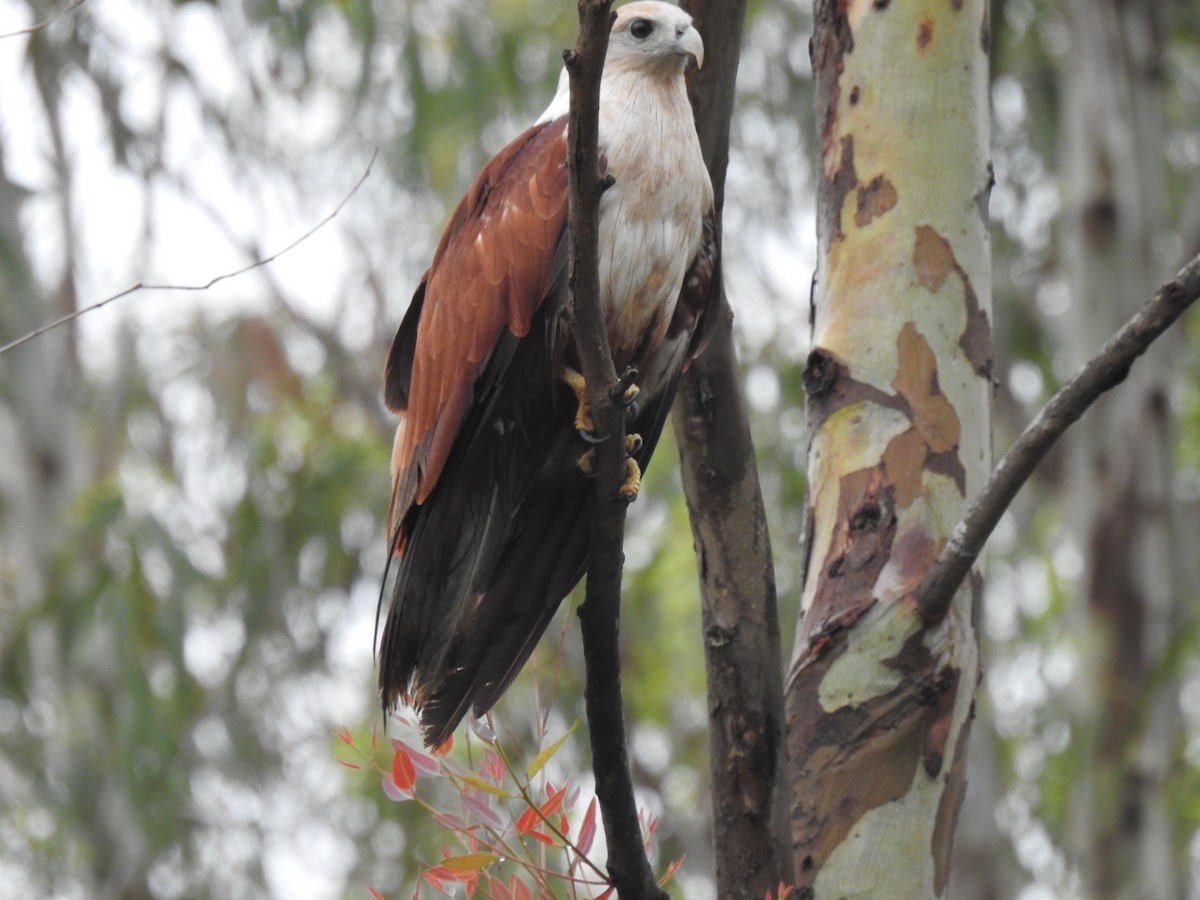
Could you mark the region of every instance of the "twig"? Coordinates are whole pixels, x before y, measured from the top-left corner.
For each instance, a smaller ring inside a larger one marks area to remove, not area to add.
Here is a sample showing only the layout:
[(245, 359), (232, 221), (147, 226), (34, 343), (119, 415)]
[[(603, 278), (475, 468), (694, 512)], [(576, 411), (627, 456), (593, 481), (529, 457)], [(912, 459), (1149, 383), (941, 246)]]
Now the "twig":
[(297, 247), (334, 219), (349, 202), (369, 176), (379, 152), (375, 149), (364, 172), (348, 193), (328, 215), (285, 247), (266, 257), (257, 260), (237, 270), (219, 275), (202, 284), (187, 285), (173, 284), (162, 284), (139, 282), (113, 295), (54, 320), (0, 347), (0, 356), (48, 332), (133, 293), (144, 290), (199, 292), (209, 290), (217, 284), (270, 264)]
[(67, 15), (88, 1), (86, 0), (74, 0), (69, 5), (51, 15), (46, 19), (26, 28), (0, 34), (0, 40), (13, 37), (33, 34), (49, 26), (59, 19)]
[(1009, 449), (956, 528), (916, 593), (921, 615), (929, 625), (940, 623), (948, 613), (952, 599), (1005, 510), (1043, 457), (1070, 425), (1077, 421), (1099, 396), (1123, 381), (1134, 361), (1200, 297), (1200, 256), (1195, 257), (1153, 297), (1068, 383), (1062, 386)]
[(588, 389), (591, 411), (597, 430), (607, 438), (597, 446), (590, 556), (585, 599), (579, 611), (586, 666), (585, 698), (596, 786), (608, 848), (607, 870), (619, 897), (625, 900), (667, 897), (657, 886), (645, 853), (630, 772), (621, 694), (619, 639), (619, 617), (625, 507), (617, 492), (624, 477), (624, 410), (614, 401), (613, 392), (618, 383), (599, 300), (598, 225), (600, 197), (605, 186), (598, 169), (598, 118), (600, 83), (611, 23), (611, 0), (579, 0), (580, 33), (574, 49), (563, 52), (571, 91), (568, 126), (570, 183), (569, 218), (571, 233), (571, 329)]

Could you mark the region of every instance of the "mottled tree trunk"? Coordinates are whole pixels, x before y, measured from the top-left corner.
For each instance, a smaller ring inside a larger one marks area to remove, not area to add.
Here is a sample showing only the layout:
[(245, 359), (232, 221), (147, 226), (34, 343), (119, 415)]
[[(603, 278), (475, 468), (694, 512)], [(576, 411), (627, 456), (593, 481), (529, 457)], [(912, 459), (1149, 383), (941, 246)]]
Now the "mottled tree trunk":
[[(1099, 402), (1070, 442), (1066, 510), (1085, 563), (1082, 587), (1088, 603), (1074, 611), (1088, 637), (1078, 688), (1090, 695), (1089, 710), (1098, 710), (1098, 721), (1077, 724), (1092, 737), (1091, 764), (1080, 774), (1072, 807), (1070, 845), (1095, 898), (1180, 896), (1182, 861), (1174, 859), (1160, 790), (1171, 750), (1173, 700), (1152, 679), (1152, 670), (1195, 587), (1184, 579), (1181, 567), (1195, 563), (1195, 530), (1181, 530), (1171, 488), (1170, 374), (1176, 337), (1171, 336), (1163, 348), (1134, 369), (1120, 392)], [(1160, 257), (1165, 201), (1165, 161), (1163, 153), (1161, 4), (1155, 0), (1066, 0), (1070, 48), (1063, 60), (1062, 130), (1067, 211), (1063, 231), (1064, 270), (1072, 302), (1062, 333), (1073, 369), (1084, 360), (1179, 262)]]
[(795, 876), (803, 897), (942, 897), (947, 891), (953, 831), (963, 791), (966, 739), (979, 672), (976, 625), (979, 578), (960, 591), (946, 616), (924, 617), (914, 592), (990, 467), (990, 269), (986, 206), (990, 183), (986, 2), (896, 3), (885, 0), (817, 0), (813, 52), (821, 158), (818, 222), (818, 274), (813, 297), (813, 347), (804, 381), (809, 400), (809, 520), (802, 612), (786, 692)]

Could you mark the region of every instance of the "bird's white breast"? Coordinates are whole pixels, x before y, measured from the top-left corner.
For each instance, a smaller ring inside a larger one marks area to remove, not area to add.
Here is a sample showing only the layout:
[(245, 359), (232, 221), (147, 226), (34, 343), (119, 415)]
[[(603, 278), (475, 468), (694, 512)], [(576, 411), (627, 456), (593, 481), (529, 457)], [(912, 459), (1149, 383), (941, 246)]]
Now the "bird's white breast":
[(599, 230), (601, 299), (609, 325), (609, 336), (615, 352), (632, 351), (651, 330), (664, 330), (671, 317), (685, 275), (700, 246), (703, 218), (712, 207), (712, 190), (702, 156), (682, 78), (660, 79), (640, 77), (606, 79), (602, 89), (600, 112), (600, 150), (615, 181), (601, 198)]

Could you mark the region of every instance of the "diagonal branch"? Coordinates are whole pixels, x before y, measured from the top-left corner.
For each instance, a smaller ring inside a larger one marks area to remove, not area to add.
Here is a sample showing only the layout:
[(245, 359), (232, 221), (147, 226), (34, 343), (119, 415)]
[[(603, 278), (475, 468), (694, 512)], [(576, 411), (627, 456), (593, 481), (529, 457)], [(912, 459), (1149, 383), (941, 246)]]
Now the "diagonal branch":
[(621, 693), (619, 641), (619, 616), (626, 504), (617, 493), (624, 477), (624, 412), (613, 396), (619, 386), (599, 300), (598, 226), (600, 198), (605, 186), (598, 167), (598, 117), (600, 82), (611, 24), (611, 0), (579, 0), (580, 32), (575, 48), (563, 53), (571, 87), (568, 131), (570, 248), (571, 329), (588, 389), (592, 415), (598, 431), (607, 438), (597, 445), (590, 555), (585, 600), (579, 610), (586, 666), (585, 698), (597, 793), (607, 840), (609, 876), (621, 900), (665, 899), (667, 895), (658, 888), (644, 850), (630, 772)]
[(1055, 442), (1101, 395), (1123, 381), (1135, 360), (1200, 297), (1200, 256), (1195, 257), (1152, 298), (1069, 382), (1060, 388), (1005, 455), (952, 534), (916, 593), (921, 616), (930, 625), (943, 621), (948, 612), (952, 599), (1001, 517), (1017, 493)]

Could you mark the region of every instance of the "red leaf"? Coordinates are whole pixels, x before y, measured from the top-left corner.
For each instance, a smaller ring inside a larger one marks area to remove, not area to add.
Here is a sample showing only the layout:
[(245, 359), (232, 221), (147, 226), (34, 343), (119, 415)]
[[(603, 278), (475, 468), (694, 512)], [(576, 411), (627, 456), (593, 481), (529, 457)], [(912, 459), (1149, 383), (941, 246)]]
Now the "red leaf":
[(392, 778), (397, 788), (403, 791), (411, 791), (416, 781), (416, 772), (412, 761), (405, 747), (401, 744), (394, 749), (392, 764)]
[(577, 846), (580, 854), (586, 856), (592, 845), (596, 832), (596, 811), (597, 801), (594, 796), (589, 805), (580, 828), (577, 840)]
[(548, 819), (561, 805), (567, 789), (565, 787), (553, 792), (549, 799), (540, 806), (541, 815)]
[(610, 887), (603, 892), (596, 900), (607, 900), (611, 897), (615, 890), (615, 887)]
[(435, 759), (431, 756), (415, 749), (402, 740), (392, 739), (391, 744), (395, 750), (403, 750), (416, 770), (425, 775), (440, 775), (440, 767)]
[(550, 835), (538, 830), (532, 830), (528, 832), (530, 836), (547, 845), (553, 846), (556, 842), (555, 838)]
[(450, 752), (453, 746), (454, 740), (453, 734), (445, 738), (447, 739), (432, 750), (434, 755), (444, 755)]
[(519, 817), (516, 824), (517, 830), (519, 834), (528, 834), (540, 821), (537, 809), (533, 807), (528, 807)]
[(377, 743), (377, 722), (372, 725), (371, 739), (370, 743), (372, 750), (376, 749)]
[(684, 857), (680, 857), (669, 865), (667, 871), (658, 882), (660, 887), (665, 886), (673, 877), (684, 862)]
[(341, 760), (337, 760), (338, 763), (343, 766), (355, 770), (361, 770), (362, 766), (358, 764), (349, 761)]
[(343, 726), (337, 733), (337, 735), (347, 746), (353, 746), (353, 737), (350, 731), (347, 727)]
[(518, 877), (515, 873), (510, 876), (510, 886), (513, 900), (532, 900), (532, 893), (528, 887)]
[(372, 886), (368, 885), (368, 890), (371, 895), (378, 900), (385, 900), (385, 899), (382, 893)]

